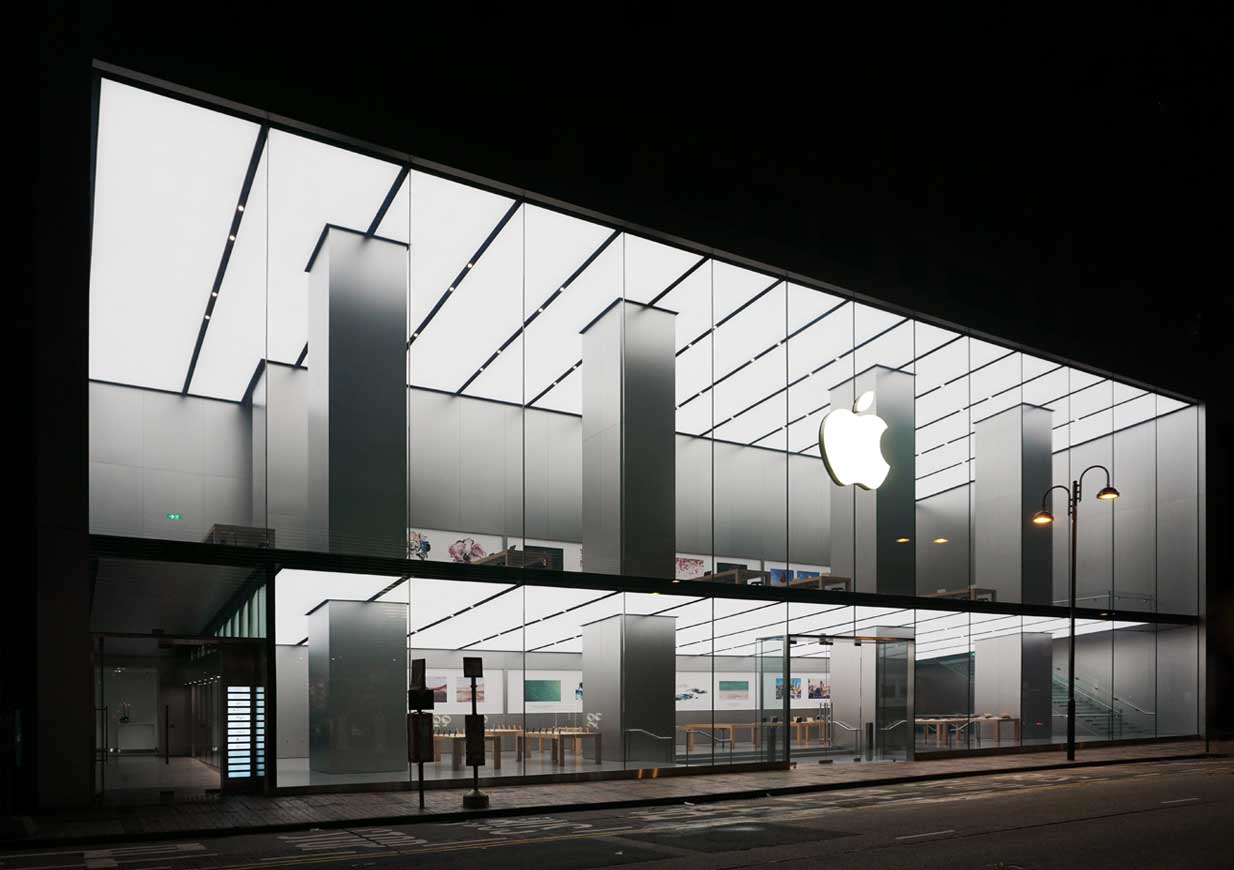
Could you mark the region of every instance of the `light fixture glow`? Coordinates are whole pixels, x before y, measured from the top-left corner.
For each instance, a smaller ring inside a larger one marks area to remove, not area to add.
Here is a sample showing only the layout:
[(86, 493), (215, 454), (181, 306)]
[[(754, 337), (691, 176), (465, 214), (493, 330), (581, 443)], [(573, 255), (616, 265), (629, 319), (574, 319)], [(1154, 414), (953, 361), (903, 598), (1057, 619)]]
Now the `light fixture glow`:
[(1100, 500), (1111, 501), (1118, 499), (1120, 495), (1119, 491), (1112, 486), (1107, 486), (1098, 492), (1096, 498)]
[(1044, 511), (1039, 511), (1033, 515), (1032, 522), (1037, 525), (1049, 525), (1053, 523), (1054, 519), (1052, 513), (1042, 510)]
[(938, 544), (944, 544), (949, 542), (949, 539), (945, 537), (937, 537), (933, 539), (933, 543)]
[(911, 541), (911, 539), (907, 537), (900, 537), (896, 539), (896, 543), (907, 543)]

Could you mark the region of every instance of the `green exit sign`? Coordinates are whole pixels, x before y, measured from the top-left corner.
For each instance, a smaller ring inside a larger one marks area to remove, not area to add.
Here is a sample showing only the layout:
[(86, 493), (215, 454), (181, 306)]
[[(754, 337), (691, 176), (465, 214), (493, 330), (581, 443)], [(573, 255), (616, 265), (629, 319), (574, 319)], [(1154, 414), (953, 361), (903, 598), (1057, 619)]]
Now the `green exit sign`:
[(173, 521), (178, 521), (182, 520), (182, 514), (178, 513), (166, 513), (166, 519)]

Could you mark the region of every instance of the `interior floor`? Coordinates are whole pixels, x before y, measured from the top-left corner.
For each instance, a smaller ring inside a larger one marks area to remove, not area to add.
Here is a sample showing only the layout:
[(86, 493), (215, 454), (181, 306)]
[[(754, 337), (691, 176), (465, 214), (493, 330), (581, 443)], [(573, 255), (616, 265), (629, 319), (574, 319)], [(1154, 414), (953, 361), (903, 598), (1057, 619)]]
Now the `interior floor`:
[(113, 755), (103, 767), (101, 774), (101, 786), (106, 793), (129, 790), (190, 791), (204, 791), (220, 788), (220, 772), (195, 758), (183, 757), (173, 757), (165, 760), (162, 756), (150, 755)]

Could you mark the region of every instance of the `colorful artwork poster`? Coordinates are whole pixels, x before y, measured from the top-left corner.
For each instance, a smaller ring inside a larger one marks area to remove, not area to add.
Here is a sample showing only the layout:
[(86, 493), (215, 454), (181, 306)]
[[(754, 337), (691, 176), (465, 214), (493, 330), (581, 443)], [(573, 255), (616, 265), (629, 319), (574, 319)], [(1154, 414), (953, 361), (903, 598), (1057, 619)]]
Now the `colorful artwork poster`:
[(583, 699), (583, 685), (580, 681), (575, 689), (575, 700), (581, 702)]
[(771, 585), (785, 585), (794, 578), (794, 571), (787, 569), (772, 568), (769, 572), (771, 576)]
[(704, 560), (700, 558), (694, 558), (678, 557), (676, 560), (676, 567), (675, 578), (681, 580), (686, 580), (699, 579), (704, 576), (705, 564)]
[(807, 698), (810, 700), (826, 700), (830, 698), (830, 680), (829, 676), (812, 676), (807, 678)]
[(748, 702), (750, 698), (750, 680), (718, 680), (718, 699), (724, 702)]
[(484, 558), (487, 554), (483, 546), (471, 537), (464, 537), (456, 540), (449, 545), (448, 551), (452, 562), (461, 563), (470, 563)]
[(427, 560), (432, 549), (429, 537), (426, 533), (413, 530), (408, 530), (407, 537), (407, 549), (406, 558), (411, 559)]
[(796, 570), (796, 578), (816, 578), (821, 576), (820, 571), (800, 570)]
[(432, 690), (435, 704), (439, 704), (447, 702), (448, 698), (449, 677), (439, 674), (427, 674), (425, 680), (427, 688)]
[[(708, 675), (704, 673), (699, 673), (696, 679), (687, 674), (684, 678), (679, 677), (676, 686), (676, 696), (677, 706), (683, 708), (700, 707), (708, 707), (708, 691), (705, 687)], [(691, 702), (704, 702), (700, 704)]]
[[(455, 677), (456, 689), (456, 702), (466, 704), (470, 704), (472, 700), (471, 678), (467, 677)], [(485, 700), (484, 678), (478, 678), (476, 681), (475, 701), (479, 704), (483, 704)]]
[(562, 685), (560, 680), (546, 679), (534, 679), (532, 680), (524, 680), (524, 700), (529, 703), (559, 703), (562, 699)]
[[(789, 677), (789, 700), (800, 700), (802, 696), (802, 677)], [(775, 677), (775, 696), (776, 700), (784, 700), (784, 677)]]

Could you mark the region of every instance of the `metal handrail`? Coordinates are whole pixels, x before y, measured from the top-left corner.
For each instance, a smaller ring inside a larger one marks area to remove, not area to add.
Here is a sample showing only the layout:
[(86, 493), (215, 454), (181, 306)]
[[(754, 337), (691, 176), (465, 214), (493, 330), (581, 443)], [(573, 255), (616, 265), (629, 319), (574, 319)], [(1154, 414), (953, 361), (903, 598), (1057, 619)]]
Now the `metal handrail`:
[(623, 731), (625, 755), (628, 760), (629, 753), (629, 736), (633, 733), (640, 733), (660, 741), (672, 741), (669, 746), (670, 761), (674, 760), (675, 754), (675, 736), (666, 736), (655, 734), (642, 728), (630, 728)]
[(881, 730), (885, 732), (897, 727), (898, 727), (907, 723), (908, 719), (903, 719), (896, 722), (881, 729)]
[(849, 725), (841, 720), (835, 718), (831, 718), (832, 723), (837, 724), (842, 728), (847, 731), (854, 732), (858, 730), (856, 727)]
[(689, 766), (690, 746), (689, 734), (701, 734), (711, 739), (714, 743), (718, 742), (722, 744), (726, 743), (729, 744), (730, 758), (730, 766), (733, 762), (733, 752), (735, 741), (734, 739), (719, 737), (703, 729), (682, 729), (687, 736), (686, 745), (686, 765)]

